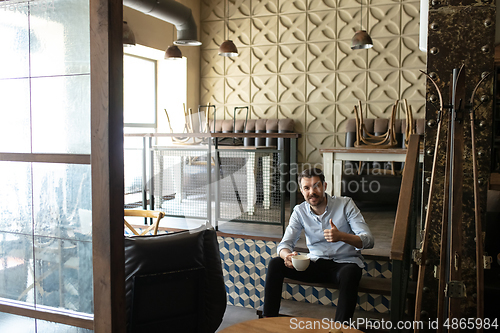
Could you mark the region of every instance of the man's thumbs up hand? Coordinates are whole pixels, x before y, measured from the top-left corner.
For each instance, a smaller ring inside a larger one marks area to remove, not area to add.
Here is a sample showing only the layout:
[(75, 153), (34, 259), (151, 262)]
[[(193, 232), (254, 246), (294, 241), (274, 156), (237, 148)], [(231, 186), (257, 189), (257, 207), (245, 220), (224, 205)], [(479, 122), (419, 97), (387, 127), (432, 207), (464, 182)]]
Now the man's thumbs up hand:
[(324, 235), (325, 239), (329, 242), (335, 242), (343, 240), (341, 238), (342, 234), (333, 223), (332, 219), (329, 220), (329, 221), (331, 228), (332, 229), (325, 229), (324, 231)]
[(331, 228), (332, 229), (337, 229), (335, 225), (334, 226), (333, 222), (331, 218), (329, 221)]

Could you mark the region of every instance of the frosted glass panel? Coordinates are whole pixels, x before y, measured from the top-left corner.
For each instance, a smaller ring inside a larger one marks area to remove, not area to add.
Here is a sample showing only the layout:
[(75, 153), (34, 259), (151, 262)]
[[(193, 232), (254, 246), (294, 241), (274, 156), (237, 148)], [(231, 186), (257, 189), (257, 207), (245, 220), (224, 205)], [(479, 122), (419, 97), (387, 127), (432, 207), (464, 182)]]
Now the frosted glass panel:
[(29, 74), (29, 34), (27, 9), (28, 9), (27, 3), (14, 3), (12, 1), (8, 4), (0, 4), (0, 45), (2, 45), (0, 56), (0, 79), (7, 78), (12, 78), (27, 77)]
[(0, 313), (0, 332), (4, 332), (27, 333), (35, 333), (35, 319), (10, 314), (6, 313)]
[(43, 6), (43, 1), (31, 2), (30, 26), (31, 32), (31, 76), (48, 76), (68, 74), (85, 74), (90, 73), (90, 45), (89, 22), (89, 0), (45, 0), (49, 5)]
[(82, 328), (51, 322), (39, 320), (36, 321), (37, 332), (42, 333), (90, 333), (94, 331)]
[(91, 217), (91, 170), (90, 165), (73, 165), (61, 164), (33, 163), (33, 188), (35, 224), (35, 235), (90, 241), (92, 236)]
[(32, 127), (33, 153), (59, 153), (90, 154), (90, 75), (80, 75), (72, 76), (37, 78), (32, 79)]
[(4, 231), (20, 233), (31, 235), (32, 223), (32, 205), (31, 182), (31, 168), (29, 163), (17, 162), (0, 162), (0, 232)]
[[(2, 273), (0, 281), (0, 297), (34, 304), (33, 289), (34, 280), (33, 269), (33, 262), (32, 257), (33, 249), (32, 236), (7, 233), (0, 233), (0, 269)], [(11, 332), (5, 331), (0, 329), (1, 332)]]
[[(0, 80), (0, 151), (5, 152), (10, 152), (29, 153), (31, 148), (30, 145), (30, 106), (29, 79), (13, 79), (9, 80)], [(1, 72), (9, 66), (4, 66), (0, 65), (2, 68)]]
[(36, 282), (35, 289), (36, 304), (86, 313), (93, 313), (92, 262), (92, 246), (91, 242), (72, 241), (47, 237), (35, 237), (35, 278)]

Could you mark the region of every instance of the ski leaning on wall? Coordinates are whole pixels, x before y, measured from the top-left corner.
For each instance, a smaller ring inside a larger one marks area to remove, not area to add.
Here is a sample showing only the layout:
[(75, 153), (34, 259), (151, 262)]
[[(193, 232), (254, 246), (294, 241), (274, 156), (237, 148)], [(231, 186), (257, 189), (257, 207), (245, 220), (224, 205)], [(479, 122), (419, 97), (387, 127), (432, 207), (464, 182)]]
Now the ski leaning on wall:
[[(475, 101), (476, 92), (490, 74), (485, 74), (475, 87), (468, 102), (466, 98), (466, 88), (465, 65), (460, 67), (453, 70), (450, 87), (450, 101), (448, 105), (443, 104), (442, 95), (436, 82), (426, 73), (427, 78), (433, 83), (440, 101), (437, 117), (437, 129), (426, 214), (420, 250), (415, 260), (420, 267), (418, 274), (415, 309), (415, 321), (426, 320), (430, 322), (431, 318), (422, 318), (425, 312), (422, 308), (425, 292), (429, 293), (437, 283), (437, 309), (435, 327), (423, 326), (426, 331), (431, 329), (438, 332), (458, 332), (464, 329), (482, 332), (484, 325), (484, 269), (492, 259), (484, 256), (480, 201), (475, 128), (475, 110), (482, 104)], [(464, 204), (468, 204), (464, 198), (465, 176), (464, 163), (466, 158), (472, 159), (473, 179), (474, 217), (463, 213)], [(431, 218), (431, 208), (437, 204), (441, 209), (441, 231), (439, 237), (430, 238), (430, 231), (438, 229), (434, 226), (430, 224), (439, 222)], [(429, 239), (440, 239), (439, 253), (429, 253)], [(443, 186), (441, 202), (436, 202), (435, 193), (437, 186)], [(442, 131), (446, 131), (445, 152), (440, 157), (440, 146), (444, 136)], [(470, 143), (472, 149), (471, 156), (464, 156), (464, 147)], [(469, 310), (473, 302), (478, 311), (472, 316)], [(470, 229), (470, 219), (474, 220), (472, 233)], [(440, 176), (444, 179), (438, 184), (436, 178)], [(420, 327), (415, 325), (415, 332), (420, 332)], [(470, 127), (470, 131), (465, 127), (468, 120)]]

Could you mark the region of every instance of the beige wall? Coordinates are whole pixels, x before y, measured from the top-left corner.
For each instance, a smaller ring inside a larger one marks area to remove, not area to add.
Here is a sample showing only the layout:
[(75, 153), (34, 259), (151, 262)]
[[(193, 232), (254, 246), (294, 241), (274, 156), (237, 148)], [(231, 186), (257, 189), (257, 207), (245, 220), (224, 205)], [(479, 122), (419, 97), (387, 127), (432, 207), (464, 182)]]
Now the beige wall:
[[(123, 13), (124, 19), (133, 31), (136, 38), (136, 43), (153, 48), (165, 51), (167, 47), (173, 43), (175, 31), (174, 25), (155, 18), (124, 6)], [(199, 104), (200, 66), (200, 46), (180, 46), (182, 53), (187, 59), (188, 76), (187, 79), (187, 107), (196, 110)], [(191, 9), (198, 28), (198, 39), (200, 39), (200, 5), (198, 0), (184, 0), (179, 2)], [(158, 117), (164, 117), (164, 114), (160, 112)], [(161, 112), (164, 109), (160, 108)]]
[[(352, 0), (230, 0), (227, 29), (224, 22), (228, 11), (223, 0), (201, 0), (201, 35), (202, 41), (200, 102), (204, 104), (211, 103), (217, 106), (219, 113), (230, 119), (235, 106), (251, 105), (251, 118), (292, 118), (296, 120), (296, 131), (303, 135), (299, 143), (299, 161), (312, 163), (321, 162), (320, 148), (343, 145), (343, 136), (335, 133), (343, 132), (346, 119), (354, 117), (353, 108), (358, 99), (368, 104), (364, 117), (389, 117), (390, 108), (396, 99), (406, 98), (413, 109), (415, 118), (424, 118), (425, 78), (418, 70), (425, 70), (426, 54), (418, 50), (419, 16), (419, 1), (372, 0), (369, 5), (363, 0), (363, 24), (365, 28), (367, 23), (374, 42), (373, 50), (350, 50), (350, 40), (360, 25), (360, 3)], [(218, 57), (217, 51), (225, 35), (234, 41), (241, 55), (235, 58)], [(405, 116), (401, 108), (397, 118)]]

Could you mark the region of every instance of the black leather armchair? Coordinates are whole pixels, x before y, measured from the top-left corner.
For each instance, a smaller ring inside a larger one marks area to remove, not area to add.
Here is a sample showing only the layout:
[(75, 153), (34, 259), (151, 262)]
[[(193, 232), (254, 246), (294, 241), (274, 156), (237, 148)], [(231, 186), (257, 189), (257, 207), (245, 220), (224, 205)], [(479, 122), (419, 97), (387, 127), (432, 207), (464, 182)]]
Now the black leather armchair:
[(222, 270), (216, 232), (212, 229), (208, 229), (204, 227), (197, 230), (151, 236), (125, 237), (125, 257), (126, 299), (128, 332), (136, 333), (143, 332), (151, 333), (158, 332), (183, 332), (210, 333), (215, 332), (220, 325), (225, 312), (227, 299)]

